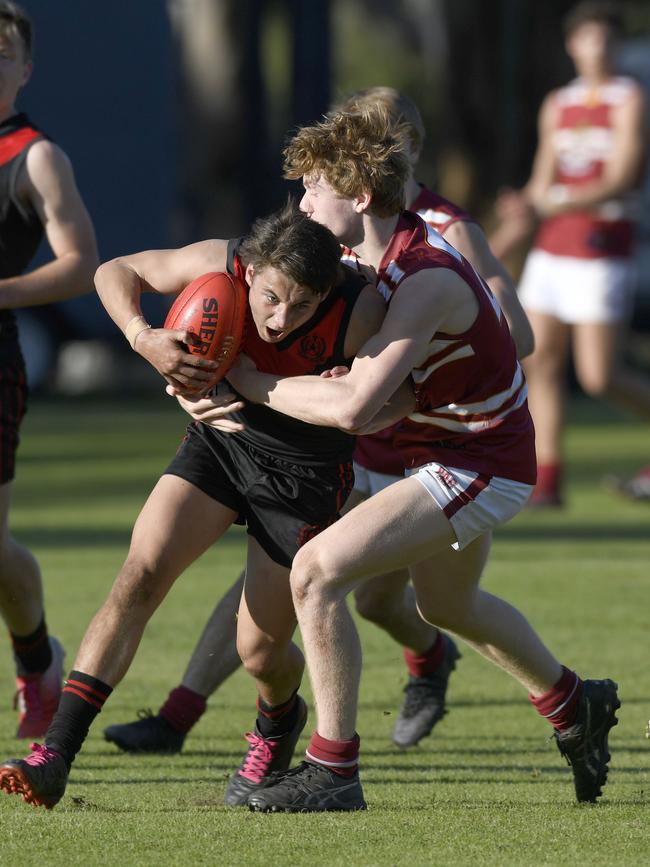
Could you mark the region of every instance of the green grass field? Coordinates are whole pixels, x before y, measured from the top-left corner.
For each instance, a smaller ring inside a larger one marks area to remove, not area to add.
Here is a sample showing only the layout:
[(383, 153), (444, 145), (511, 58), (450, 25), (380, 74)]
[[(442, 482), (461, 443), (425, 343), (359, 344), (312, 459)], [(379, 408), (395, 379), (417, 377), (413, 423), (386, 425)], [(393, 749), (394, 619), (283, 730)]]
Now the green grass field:
[[(609, 676), (618, 681), (623, 704), (610, 740), (613, 756), (606, 794), (598, 807), (574, 805), (571, 775), (519, 685), (466, 649), (450, 684), (450, 713), (419, 749), (404, 753), (391, 746), (390, 733), (405, 677), (400, 650), (370, 625), (361, 625), (365, 656), (361, 695), (362, 773), (369, 811), (351, 815), (258, 815), (221, 806), (226, 780), (244, 753), (243, 733), (252, 726), (254, 693), (246, 676), (239, 671), (210, 702), (209, 709), (177, 757), (131, 757), (102, 741), (104, 726), (133, 719), (138, 708), (156, 708), (179, 678), (209, 609), (241, 568), (244, 539), (236, 529), (181, 578), (150, 625), (132, 669), (107, 704), (75, 764), (65, 798), (51, 813), (0, 795), (0, 861), (7, 865), (368, 865), (545, 864), (636, 865), (650, 862), (650, 742), (642, 737), (650, 712), (650, 505), (629, 504), (605, 492), (598, 482), (606, 472), (629, 472), (650, 459), (648, 429), (581, 403), (574, 411), (568, 441), (571, 465), (568, 509), (547, 514), (524, 513), (497, 534), (484, 585), (522, 608), (560, 659), (587, 677)], [(176, 447), (185, 421), (169, 399), (145, 402), (35, 401), (24, 426), (13, 516), (13, 532), (37, 553), (45, 576), (49, 625), (68, 649), (68, 668), (90, 617), (102, 601), (126, 553), (130, 529), (146, 495)], [(26, 746), (16, 741), (12, 670), (8, 645), (0, 688), (0, 753), (6, 757), (22, 755)]]

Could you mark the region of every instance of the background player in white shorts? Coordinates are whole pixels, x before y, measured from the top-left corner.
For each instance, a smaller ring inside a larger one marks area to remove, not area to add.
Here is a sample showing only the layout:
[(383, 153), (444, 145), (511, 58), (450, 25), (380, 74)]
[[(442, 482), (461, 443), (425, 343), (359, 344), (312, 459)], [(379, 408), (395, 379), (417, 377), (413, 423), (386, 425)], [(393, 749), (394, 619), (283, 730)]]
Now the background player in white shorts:
[(562, 505), (561, 443), (567, 353), (571, 341), (576, 377), (588, 395), (610, 398), (650, 419), (650, 382), (624, 366), (621, 354), (621, 340), (631, 309), (633, 278), (631, 259), (635, 219), (640, 208), (639, 188), (646, 152), (647, 114), (641, 87), (632, 79), (614, 74), (615, 52), (621, 29), (621, 13), (617, 4), (586, 2), (574, 8), (565, 21), (566, 49), (575, 66), (578, 78), (546, 96), (539, 116), (539, 143), (530, 180), (521, 191), (505, 193), (498, 207), (506, 221), (492, 239), (497, 255), (504, 256), (525, 232), (531, 209), (541, 221), (521, 279), (520, 296), (534, 329), (536, 350), (525, 366), (537, 439), (538, 482), (530, 504), (540, 506)]

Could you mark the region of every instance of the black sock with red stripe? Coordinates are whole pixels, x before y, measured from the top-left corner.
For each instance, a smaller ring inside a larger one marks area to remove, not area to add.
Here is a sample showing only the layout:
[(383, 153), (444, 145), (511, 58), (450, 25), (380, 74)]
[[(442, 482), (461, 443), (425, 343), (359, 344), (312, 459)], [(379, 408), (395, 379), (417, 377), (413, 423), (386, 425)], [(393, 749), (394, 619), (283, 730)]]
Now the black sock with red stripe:
[(257, 704), (258, 712), (257, 725), (262, 737), (271, 739), (279, 737), (291, 730), (296, 723), (299, 710), (296, 689), (287, 701), (279, 705), (271, 706), (265, 703), (262, 698), (258, 695)]
[(52, 660), (52, 652), (44, 616), (35, 631), (28, 635), (20, 636), (10, 631), (10, 635), (19, 676), (44, 673), (50, 665)]
[(73, 669), (65, 682), (57, 711), (45, 737), (45, 743), (47, 747), (61, 754), (70, 767), (81, 747), (88, 733), (90, 726), (114, 689), (98, 679)]

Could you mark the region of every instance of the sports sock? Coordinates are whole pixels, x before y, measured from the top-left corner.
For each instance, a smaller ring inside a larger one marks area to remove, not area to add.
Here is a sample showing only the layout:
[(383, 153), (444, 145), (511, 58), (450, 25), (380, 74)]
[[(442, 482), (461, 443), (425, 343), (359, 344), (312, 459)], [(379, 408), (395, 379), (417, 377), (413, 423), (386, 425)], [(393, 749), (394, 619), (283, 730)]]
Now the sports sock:
[(529, 695), (530, 700), (540, 714), (547, 719), (557, 730), (563, 730), (570, 727), (575, 721), (578, 702), (583, 690), (583, 682), (576, 673), (562, 666), (563, 674), (556, 684), (547, 692), (537, 697)]
[(207, 701), (205, 697), (181, 684), (170, 692), (165, 702), (159, 711), (159, 715), (175, 730), (180, 733), (187, 734), (204, 713), (207, 707)]
[(356, 733), (351, 740), (336, 741), (327, 739), (314, 732), (306, 751), (306, 760), (325, 766), (332, 772), (343, 777), (351, 777), (358, 771), (358, 761), (360, 746), (360, 737)]
[(263, 738), (277, 738), (289, 731), (295, 725), (299, 708), (296, 689), (286, 702), (273, 706), (266, 704), (260, 696), (258, 696), (257, 703), (258, 714), (257, 719), (257, 726)]
[(46, 672), (52, 661), (52, 652), (44, 616), (35, 631), (28, 635), (20, 636), (10, 632), (14, 656), (20, 676)]
[(114, 689), (100, 680), (78, 671), (72, 670), (65, 682), (57, 711), (45, 737), (45, 743), (47, 747), (61, 754), (70, 766), (88, 734), (89, 727)]
[(446, 649), (446, 642), (442, 633), (438, 631), (436, 639), (431, 647), (421, 654), (417, 654), (407, 648), (403, 650), (404, 659), (410, 674), (415, 677), (423, 677), (433, 674), (443, 661)]
[(534, 495), (555, 496), (559, 497), (562, 472), (562, 467), (560, 463), (539, 464), (537, 471), (537, 481), (534, 491)]

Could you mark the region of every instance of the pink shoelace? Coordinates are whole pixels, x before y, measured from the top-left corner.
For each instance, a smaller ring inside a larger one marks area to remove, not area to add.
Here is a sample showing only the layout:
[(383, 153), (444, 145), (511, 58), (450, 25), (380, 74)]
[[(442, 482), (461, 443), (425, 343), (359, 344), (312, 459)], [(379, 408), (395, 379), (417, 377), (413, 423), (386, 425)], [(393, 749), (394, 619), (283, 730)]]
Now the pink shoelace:
[(250, 745), (247, 755), (246, 755), (240, 775), (248, 779), (254, 783), (260, 783), (268, 776), (270, 765), (274, 757), (274, 750), (278, 742), (273, 740), (267, 740), (252, 732), (248, 732), (245, 736)]
[(55, 751), (51, 750), (45, 745), (40, 745), (37, 743), (32, 743), (30, 746), (32, 753), (24, 760), (27, 765), (34, 766), (40, 766), (46, 764), (50, 761), (60, 757), (60, 754)]

